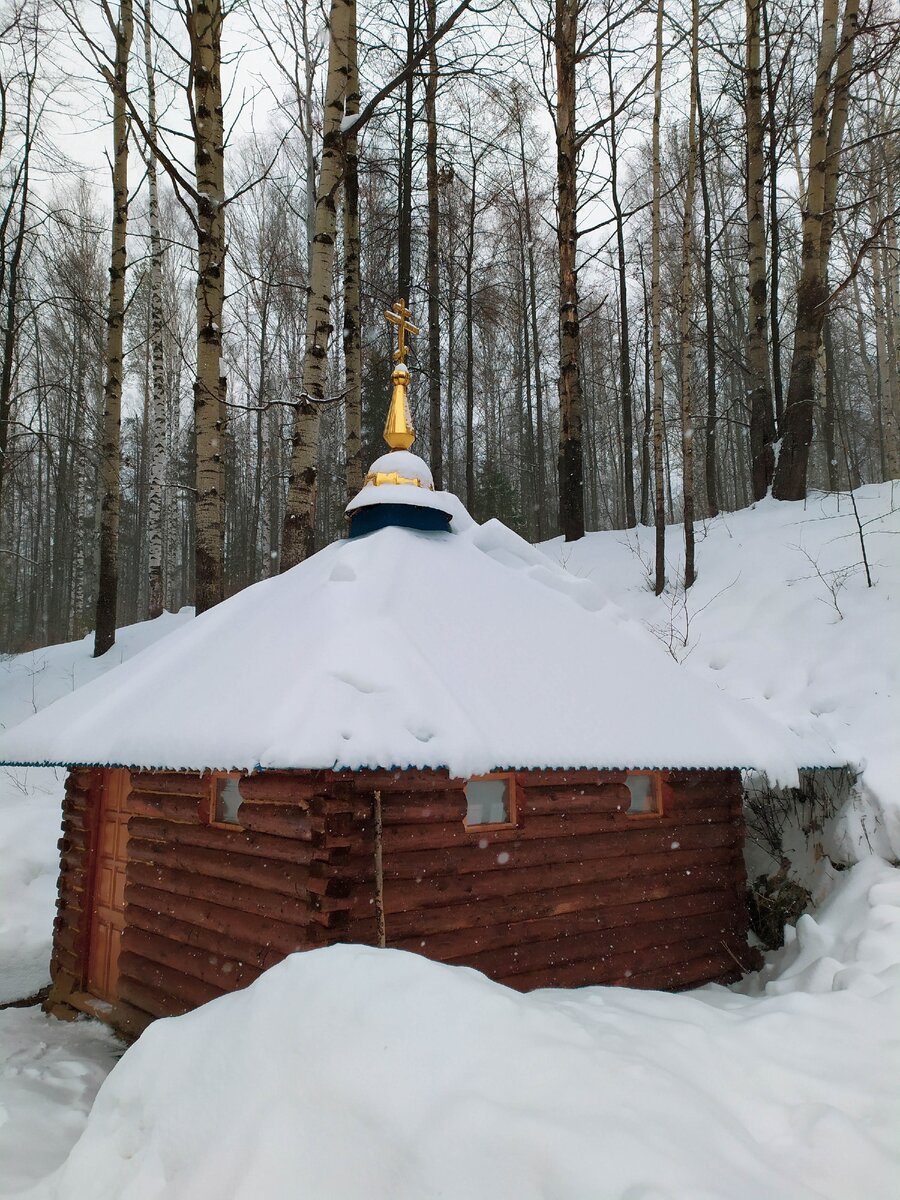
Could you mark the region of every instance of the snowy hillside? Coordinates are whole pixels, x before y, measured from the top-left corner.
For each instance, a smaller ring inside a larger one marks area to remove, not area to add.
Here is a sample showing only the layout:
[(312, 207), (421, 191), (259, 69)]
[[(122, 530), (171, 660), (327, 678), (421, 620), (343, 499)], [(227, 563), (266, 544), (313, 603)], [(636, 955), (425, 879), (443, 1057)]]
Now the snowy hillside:
[(543, 545), (548, 556), (572, 574), (589, 580), (654, 633), (666, 650), (690, 671), (716, 682), (723, 691), (749, 701), (797, 733), (822, 735), (846, 763), (862, 768), (862, 792), (872, 806), (849, 814), (832, 831), (833, 853), (852, 862), (871, 847), (900, 858), (900, 548), (900, 483), (859, 488), (855, 495), (873, 587), (868, 587), (858, 524), (849, 495), (811, 495), (806, 503), (763, 502), (753, 507), (697, 525), (697, 581), (687, 595), (673, 584), (683, 570), (683, 533), (680, 525), (667, 528), (667, 591), (659, 598), (653, 592), (654, 530), (591, 534), (573, 545), (557, 539)]
[[(16, 769), (0, 766), (0, 988), (0, 1003), (32, 995), (49, 981), (48, 966), (58, 869), (57, 842), (60, 835), (60, 810), (65, 772), (51, 769)], [(187, 609), (178, 614), (165, 614), (157, 621), (138, 624), (119, 630), (116, 646), (99, 660), (92, 658), (93, 635), (81, 640), (0, 659), (0, 729), (8, 729), (49, 704), (114, 667), (189, 620), (192, 611)]]

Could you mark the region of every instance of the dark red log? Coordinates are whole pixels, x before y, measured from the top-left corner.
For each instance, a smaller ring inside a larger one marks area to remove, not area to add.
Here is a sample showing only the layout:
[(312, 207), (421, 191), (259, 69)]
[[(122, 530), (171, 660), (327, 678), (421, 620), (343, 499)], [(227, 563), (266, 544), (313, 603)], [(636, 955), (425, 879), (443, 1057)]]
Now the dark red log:
[(731, 913), (735, 906), (735, 897), (717, 891), (664, 898), (660, 900), (595, 909), (535, 920), (496, 924), (473, 929), (461, 929), (443, 933), (388, 940), (391, 947), (422, 953), (439, 961), (450, 961), (472, 953), (540, 941), (549, 941), (574, 934), (650, 922), (656, 923), (686, 916), (714, 912)]
[(199, 823), (200, 815), (200, 797), (186, 794), (159, 794), (146, 792), (132, 791), (128, 797), (127, 806), (129, 814), (153, 818), (160, 818), (175, 822)]
[(307, 925), (312, 919), (312, 908), (309, 900), (289, 897), (259, 888), (224, 881), (166, 867), (157, 867), (133, 861), (127, 864), (127, 882), (190, 898), (201, 899), (223, 906), (296, 925)]
[(261, 969), (254, 963), (220, 955), (206, 949), (188, 945), (131, 926), (123, 933), (122, 954), (135, 954), (158, 965), (167, 967), (224, 991), (237, 990), (255, 981), (261, 973)]
[[(300, 948), (296, 930), (290, 930), (284, 940), (290, 951), (281, 950), (260, 939), (267, 938), (271, 941), (271, 923), (261, 923), (251, 937), (238, 937), (230, 930), (233, 923), (229, 922), (229, 932), (223, 933), (129, 903), (126, 915), (128, 930), (135, 928), (190, 947), (194, 947), (222, 958), (229, 958), (251, 964), (262, 970), (282, 960), (286, 954)], [(246, 934), (246, 924), (242, 929)]]
[[(154, 962), (132, 952), (123, 952), (119, 959), (120, 981), (124, 978), (129, 978), (191, 1008), (197, 1007), (225, 993), (224, 988), (206, 983), (189, 975)], [(135, 1003), (119, 986), (119, 993), (127, 1002)]]
[(237, 910), (196, 897), (189, 897), (129, 883), (125, 889), (126, 921), (130, 921), (131, 906), (135, 905), (148, 912), (171, 918), (212, 931), (224, 936), (270, 948), (284, 954), (325, 942), (325, 933), (314, 923), (289, 923), (251, 912)]

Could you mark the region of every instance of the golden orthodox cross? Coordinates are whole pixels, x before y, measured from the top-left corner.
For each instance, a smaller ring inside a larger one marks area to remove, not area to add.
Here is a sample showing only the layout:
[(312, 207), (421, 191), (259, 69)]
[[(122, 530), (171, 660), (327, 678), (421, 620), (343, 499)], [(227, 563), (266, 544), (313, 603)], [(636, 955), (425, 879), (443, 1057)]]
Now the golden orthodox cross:
[(387, 321), (397, 327), (398, 346), (393, 355), (394, 361), (404, 364), (409, 347), (406, 343), (405, 335), (409, 333), (415, 336), (420, 333), (420, 329), (408, 322), (412, 312), (406, 308), (405, 301), (401, 299), (394, 303), (391, 310), (385, 310), (384, 315)]

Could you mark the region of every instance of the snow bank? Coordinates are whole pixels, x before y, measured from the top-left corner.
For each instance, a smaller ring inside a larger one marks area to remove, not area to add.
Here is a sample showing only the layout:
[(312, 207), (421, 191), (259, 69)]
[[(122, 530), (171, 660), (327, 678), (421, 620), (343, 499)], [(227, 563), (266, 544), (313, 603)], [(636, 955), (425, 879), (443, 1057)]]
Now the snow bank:
[[(867, 587), (858, 527), (849, 496), (813, 494), (804, 504), (766, 500), (750, 508), (697, 524), (697, 582), (687, 595), (670, 586), (662, 597), (655, 597), (647, 581), (653, 565), (653, 529), (591, 534), (578, 543), (547, 542), (542, 550), (576, 579), (588, 582), (643, 623), (688, 671), (762, 711), (802, 737), (816, 736), (833, 746), (837, 759), (863, 768), (862, 785), (831, 834), (834, 851), (849, 862), (879, 847), (900, 858), (900, 484), (887, 483), (859, 488), (855, 495), (874, 587)], [(682, 572), (683, 534), (680, 525), (667, 528), (667, 573), (672, 581)]]
[[(33, 995), (49, 982), (49, 957), (58, 870), (57, 845), (65, 772), (61, 770), (0, 767), (0, 1004)], [(0, 729), (10, 729), (41, 709), (109, 670), (191, 619), (191, 609), (177, 614), (165, 614), (157, 621), (138, 624), (118, 630), (116, 645), (100, 659), (92, 658), (93, 634), (80, 641), (53, 646), (16, 656), (0, 657)]]
[(85, 1132), (61, 1172), (38, 1194), (44, 1200), (279, 1200), (301, 1196), (335, 1200), (513, 1200), (824, 1200), (893, 1200), (900, 1168), (897, 1019), (900, 994), (900, 873), (875, 859), (841, 876), (813, 940), (809, 920), (751, 996), (713, 987), (682, 995), (600, 988), (519, 995), (468, 969), (440, 965), (407, 953), (342, 946), (292, 956), (251, 986), (183, 1017), (154, 1023), (116, 1068), (98, 1096)]

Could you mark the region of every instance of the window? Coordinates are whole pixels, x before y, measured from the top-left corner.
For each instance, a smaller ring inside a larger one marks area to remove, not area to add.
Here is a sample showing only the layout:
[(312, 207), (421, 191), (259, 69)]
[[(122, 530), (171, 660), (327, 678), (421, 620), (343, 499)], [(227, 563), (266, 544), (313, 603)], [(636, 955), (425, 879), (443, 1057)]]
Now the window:
[(465, 788), (466, 798), (466, 808), (465, 827), (470, 828), (495, 828), (514, 827), (516, 822), (515, 799), (515, 780), (513, 775), (497, 773), (485, 776), (474, 777), (468, 781)]
[(634, 816), (647, 816), (660, 815), (662, 811), (661, 798), (661, 776), (657, 773), (635, 773), (627, 775), (625, 782), (630, 794), (631, 799), (627, 814)]
[(212, 774), (210, 782), (210, 791), (207, 808), (207, 823), (215, 825), (239, 826), (238, 810), (242, 802), (239, 786), (240, 776), (228, 774)]

